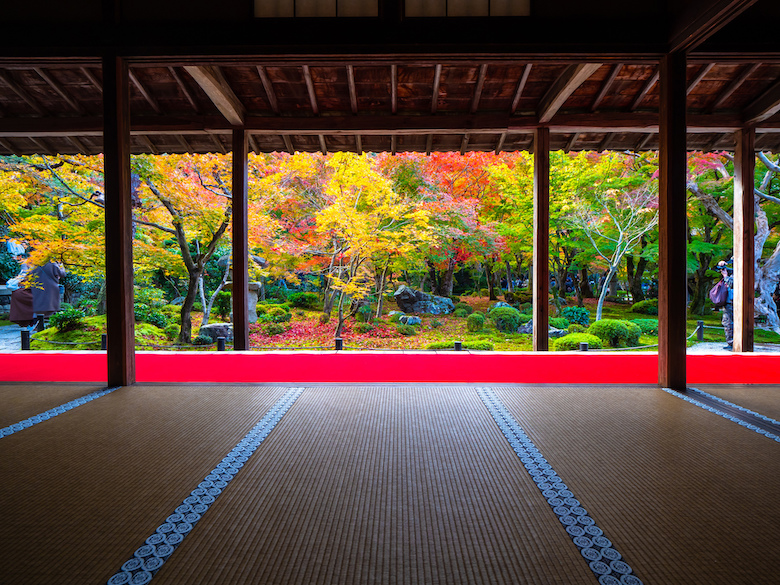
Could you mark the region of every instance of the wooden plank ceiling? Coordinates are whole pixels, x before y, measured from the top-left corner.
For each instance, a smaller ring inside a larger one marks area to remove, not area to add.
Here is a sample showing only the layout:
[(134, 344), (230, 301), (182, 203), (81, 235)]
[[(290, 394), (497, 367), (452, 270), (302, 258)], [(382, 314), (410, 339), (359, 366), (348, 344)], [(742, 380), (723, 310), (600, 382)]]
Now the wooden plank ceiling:
[[(229, 152), (231, 126), (243, 124), (251, 130), (250, 145), (255, 152), (414, 151), (513, 151), (530, 149), (533, 128), (541, 123), (551, 127), (551, 149), (580, 150), (641, 150), (658, 148), (658, 66), (651, 62), (567, 63), (462, 60), (440, 61), (416, 58), (377, 62), (359, 58), (319, 59), (292, 62), (252, 61), (200, 65), (187, 62), (135, 63), (131, 68), (132, 145), (134, 153)], [(53, 63), (7, 64), (0, 68), (0, 154), (94, 154), (102, 151), (102, 72), (96, 61)], [(733, 131), (748, 122), (757, 126), (757, 149), (780, 150), (780, 63), (694, 62), (688, 65), (689, 148), (699, 150), (733, 149)]]

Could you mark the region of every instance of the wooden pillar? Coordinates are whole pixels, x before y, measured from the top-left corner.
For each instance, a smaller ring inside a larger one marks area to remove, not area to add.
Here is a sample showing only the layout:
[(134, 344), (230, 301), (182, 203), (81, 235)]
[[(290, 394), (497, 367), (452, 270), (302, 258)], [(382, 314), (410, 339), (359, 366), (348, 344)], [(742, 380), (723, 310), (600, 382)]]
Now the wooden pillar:
[(684, 53), (674, 53), (663, 56), (660, 63), (659, 201), (659, 304), (659, 353), (659, 385), (676, 390), (684, 390), (686, 386), (686, 289), (687, 283), (686, 196), (687, 160), (686, 135), (686, 57)]
[(249, 350), (248, 307), (248, 166), (248, 138), (245, 128), (234, 128), (232, 138), (232, 221), (233, 301), (233, 319), (234, 351)]
[(549, 211), (550, 161), (549, 157), (550, 137), (549, 127), (535, 129), (534, 136), (534, 224), (533, 259), (533, 351), (546, 351), (550, 348), (548, 344), (549, 292)]
[(736, 133), (736, 144), (735, 155), (733, 252), (734, 266), (734, 330), (733, 351), (738, 352), (752, 352), (754, 348), (754, 327), (755, 251), (754, 247), (755, 227), (755, 204), (754, 181), (755, 153), (755, 130), (750, 128), (741, 130)]
[(129, 75), (126, 61), (120, 57), (106, 55), (103, 59), (104, 151), (106, 296), (107, 320), (107, 381), (109, 386), (123, 386), (135, 383), (132, 229), (130, 145)]

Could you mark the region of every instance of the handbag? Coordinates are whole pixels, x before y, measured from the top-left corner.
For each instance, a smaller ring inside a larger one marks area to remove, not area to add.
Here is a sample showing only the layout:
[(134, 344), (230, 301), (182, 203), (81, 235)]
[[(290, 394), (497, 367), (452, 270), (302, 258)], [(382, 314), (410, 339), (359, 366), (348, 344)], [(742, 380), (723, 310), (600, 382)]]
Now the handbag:
[(709, 297), (713, 304), (717, 307), (721, 307), (726, 305), (728, 297), (728, 288), (724, 280), (721, 280), (710, 289), (709, 293)]

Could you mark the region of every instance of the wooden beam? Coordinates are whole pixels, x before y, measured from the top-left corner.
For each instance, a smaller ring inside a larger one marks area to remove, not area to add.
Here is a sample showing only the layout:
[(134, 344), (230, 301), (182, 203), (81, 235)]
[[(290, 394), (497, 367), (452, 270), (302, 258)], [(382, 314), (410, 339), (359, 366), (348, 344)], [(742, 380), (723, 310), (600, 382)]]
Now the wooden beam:
[(488, 65), (483, 63), (479, 68), (478, 76), (472, 100), (470, 109), (470, 113), (474, 114), (478, 109), (479, 103), (483, 89), (487, 71)]
[(642, 139), (639, 143), (636, 149), (638, 151), (645, 149), (651, 140), (655, 135), (655, 133), (647, 133)]
[(517, 86), (510, 109), (510, 114), (513, 114), (517, 111), (522, 94), (527, 83), (528, 78), (531, 72), (532, 64), (529, 63), (525, 65)]
[(430, 155), (432, 151), (433, 139), (433, 135), (428, 133), (426, 141), (426, 155)]
[(131, 69), (129, 72), (129, 76), (130, 80), (136, 87), (150, 106), (152, 107), (156, 114), (161, 114), (162, 112), (160, 107), (156, 100), (142, 83)]
[(533, 351), (547, 351), (549, 347), (548, 334), (549, 318), (549, 220), (550, 178), (550, 130), (543, 127), (534, 130), (534, 182), (533, 203), (534, 207), (533, 228), (533, 283), (532, 300), (533, 322)]
[(771, 117), (780, 111), (780, 81), (776, 81), (772, 86), (745, 108), (743, 116), (746, 125), (754, 125), (763, 121)]
[(8, 140), (0, 138), (0, 146), (1, 146), (11, 153), (17, 156), (21, 156), (21, 152)]
[(147, 135), (141, 134), (139, 137), (141, 141), (145, 144), (152, 154), (159, 154), (159, 151)]
[(127, 63), (122, 57), (103, 57), (103, 77), (105, 85), (103, 93), (104, 115), (105, 122), (103, 144), (104, 157), (105, 213), (105, 256), (107, 327), (107, 386), (127, 386), (135, 383), (133, 258), (132, 247), (133, 242), (132, 229), (130, 149), (130, 107), (129, 74)]
[(351, 64), (346, 66), (347, 74), (348, 88), (349, 92), (350, 100), (351, 111), (354, 116), (358, 113), (358, 108), (356, 92), (356, 88), (354, 74), (354, 68)]
[(247, 131), (243, 128), (235, 128), (232, 133), (232, 246), (233, 280), (232, 290), (233, 300), (233, 321), (234, 351), (249, 351), (249, 330), (248, 307), (249, 286), (248, 217), (248, 145)]
[(179, 88), (192, 107), (194, 113), (199, 114), (200, 109), (192, 94), (185, 84), (181, 76), (178, 72), (175, 67), (169, 65), (168, 70), (171, 75), (176, 82)]
[(440, 84), (441, 80), (442, 64), (436, 64), (434, 68), (434, 77), (432, 89), (432, 96), (431, 113), (434, 114), (437, 112), (438, 107), (438, 103)]
[(36, 73), (76, 112), (80, 114), (84, 114), (84, 110), (80, 104), (65, 92), (61, 85), (42, 68), (35, 68)]
[(312, 76), (308, 65), (303, 65), (302, 68), (304, 78), (307, 89), (308, 94), (312, 111), (315, 115), (319, 115), (319, 110)]
[(84, 144), (76, 137), (67, 137), (68, 141), (76, 147), (80, 154), (87, 155), (89, 154), (88, 150)]
[(391, 108), (392, 114), (397, 114), (398, 88), (398, 82), (397, 65), (392, 63), (391, 68)]
[(703, 66), (699, 71), (695, 77), (687, 87), (686, 94), (689, 95), (695, 88), (712, 69), (715, 65), (714, 63), (710, 63)]
[(355, 136), (356, 150), (357, 154), (359, 155), (363, 154), (362, 138), (359, 134)]
[(288, 153), (292, 155), (296, 154), (295, 153), (295, 149), (290, 136), (288, 135), (283, 135), (282, 137), (286, 148)]
[(246, 115), (246, 110), (225, 79), (220, 69), (215, 66), (185, 66), (184, 68), (203, 90), (230, 124), (234, 126), (242, 126)]
[(754, 185), (755, 157), (755, 130), (745, 129), (736, 133), (736, 147), (734, 161), (734, 205), (733, 246), (734, 288), (733, 311), (733, 352), (753, 352), (754, 346), (755, 234), (755, 210), (756, 206)]
[(94, 74), (86, 67), (80, 67), (80, 70), (82, 73), (98, 91), (102, 94), (103, 88), (100, 82)]
[(711, 113), (723, 104), (749, 77), (755, 73), (757, 69), (761, 67), (761, 64), (753, 64), (745, 67), (737, 78), (733, 81), (720, 93), (712, 104), (708, 109), (708, 112)]
[(397, 139), (396, 135), (392, 135), (394, 136), (391, 136), (391, 153), (392, 155), (396, 155), (397, 151)]
[(612, 67), (608, 76), (605, 80), (600, 89), (600, 90), (591, 106), (591, 111), (595, 112), (607, 94), (621, 70), (623, 66), (622, 64), (617, 64)]
[(596, 150), (599, 152), (603, 152), (608, 149), (609, 145), (614, 137), (614, 133), (607, 133), (604, 138), (600, 143)]
[(499, 139), (496, 146), (494, 153), (497, 155), (502, 151), (506, 138), (506, 132), (502, 132), (499, 136)]
[(659, 337), (658, 361), (659, 367), (659, 382), (661, 386), (681, 391), (686, 388), (686, 335), (687, 257), (684, 252), (687, 248), (686, 188), (687, 168), (686, 121), (686, 57), (682, 52), (663, 56), (660, 66), (660, 85), (659, 196), (659, 219), (658, 230), (659, 252), (658, 259), (659, 281)]
[(39, 150), (39, 153), (47, 154), (54, 157), (55, 153), (54, 150), (47, 144), (43, 138), (29, 137), (29, 140), (34, 143)]
[(564, 104), (569, 97), (597, 70), (602, 66), (598, 63), (582, 63), (568, 66), (561, 76), (554, 82), (540, 102), (538, 113), (539, 122), (545, 124), (551, 120)]
[(175, 136), (177, 140), (180, 144), (186, 151), (187, 153), (191, 154), (194, 152), (191, 146), (186, 139), (181, 135), (179, 134)]
[(257, 155), (259, 155), (261, 151), (260, 150), (257, 142), (254, 136), (250, 134), (248, 134), (248, 148)]
[(327, 155), (328, 151), (326, 142), (325, 137), (322, 133), (318, 135), (319, 140), (320, 148), (323, 155)]
[[(217, 147), (222, 154), (226, 154), (227, 150), (224, 145), (221, 141), (217, 136), (213, 134), (209, 134), (208, 136), (209, 136), (211, 140)], [(254, 139), (250, 136), (251, 142), (254, 142)]]
[(463, 135), (463, 137), (461, 141), (460, 153), (461, 155), (465, 155), (468, 145), (470, 139), (470, 135), (467, 133)]
[(648, 80), (640, 91), (629, 109), (634, 112), (639, 106), (649, 92), (658, 81), (659, 79), (659, 72), (657, 69), (653, 74)]
[(669, 41), (669, 52), (690, 51), (724, 26), (749, 7), (755, 4), (757, 0), (697, 0), (688, 3), (687, 7), (671, 25)]
[(265, 91), (269, 103), (274, 114), (279, 115), (280, 111), (276, 94), (272, 82), (268, 76), (264, 66), (257, 66), (257, 70)]
[(712, 152), (716, 146), (727, 134), (717, 134), (707, 145), (705, 149), (704, 148), (705, 152)]
[(570, 152), (574, 147), (576, 143), (579, 138), (580, 134), (579, 132), (574, 132), (570, 138), (567, 142), (565, 149), (564, 149), (566, 153)]
[(0, 69), (0, 80), (20, 98), (32, 108), (39, 116), (43, 116), (47, 115), (47, 111), (39, 104), (18, 84), (4, 71)]

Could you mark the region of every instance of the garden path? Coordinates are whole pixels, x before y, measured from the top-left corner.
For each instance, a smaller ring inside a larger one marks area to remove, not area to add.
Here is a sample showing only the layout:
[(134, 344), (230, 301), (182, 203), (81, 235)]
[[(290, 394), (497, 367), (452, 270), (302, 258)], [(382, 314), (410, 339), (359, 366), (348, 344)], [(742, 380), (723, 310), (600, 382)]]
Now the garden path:
[(4, 326), (0, 327), (0, 351), (15, 351), (21, 349), (21, 329), (18, 325), (14, 325)]

